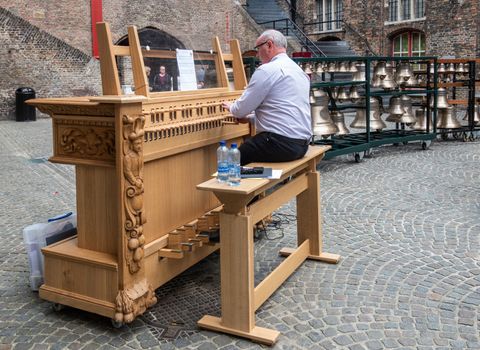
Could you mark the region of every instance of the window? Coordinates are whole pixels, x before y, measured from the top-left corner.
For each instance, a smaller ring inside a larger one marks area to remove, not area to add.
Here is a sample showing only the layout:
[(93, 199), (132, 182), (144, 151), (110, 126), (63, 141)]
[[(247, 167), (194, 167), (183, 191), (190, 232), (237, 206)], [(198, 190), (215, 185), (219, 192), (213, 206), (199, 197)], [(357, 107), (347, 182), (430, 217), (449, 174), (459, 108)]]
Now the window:
[(392, 39), (393, 55), (394, 57), (403, 56), (416, 57), (425, 55), (425, 37), (423, 33), (419, 32), (415, 32), (405, 32), (396, 36)]
[(389, 12), (389, 17), (388, 21), (391, 22), (404, 21), (417, 19), (425, 17), (425, 0), (388, 0)]
[(319, 24), (318, 29), (320, 32), (327, 31), (338, 30), (342, 28), (343, 10), (343, 5), (342, 0), (317, 0), (317, 16)]
[[(425, 56), (425, 37), (423, 33), (414, 31), (409, 32), (405, 32), (396, 36), (392, 40), (392, 45), (393, 51), (392, 56), (397, 57), (403, 56), (404, 57), (414, 57)], [(414, 70), (425, 70), (427, 66), (418, 64), (414, 64), (413, 67)]]

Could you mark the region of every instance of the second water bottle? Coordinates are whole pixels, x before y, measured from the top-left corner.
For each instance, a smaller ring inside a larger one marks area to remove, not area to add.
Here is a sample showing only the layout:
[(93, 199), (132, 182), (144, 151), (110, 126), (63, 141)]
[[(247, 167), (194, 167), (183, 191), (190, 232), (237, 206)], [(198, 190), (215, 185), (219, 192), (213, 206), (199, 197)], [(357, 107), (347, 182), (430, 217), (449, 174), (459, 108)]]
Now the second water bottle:
[(241, 177), (240, 170), (240, 152), (237, 147), (237, 143), (232, 143), (230, 149), (228, 153), (229, 169), (229, 173), (228, 182), (230, 186), (236, 186), (240, 184)]

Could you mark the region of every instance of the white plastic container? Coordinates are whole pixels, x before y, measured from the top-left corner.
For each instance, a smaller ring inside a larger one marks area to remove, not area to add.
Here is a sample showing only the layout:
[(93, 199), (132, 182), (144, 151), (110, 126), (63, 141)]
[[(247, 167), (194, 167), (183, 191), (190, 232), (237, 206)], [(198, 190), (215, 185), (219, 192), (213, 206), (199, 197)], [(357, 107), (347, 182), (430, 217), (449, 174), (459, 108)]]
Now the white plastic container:
[(28, 226), (23, 229), (23, 237), (29, 261), (30, 271), (30, 286), (33, 291), (37, 291), (43, 283), (44, 269), (44, 258), (41, 249), (47, 245), (54, 243), (74, 235), (76, 234), (76, 227), (77, 225), (76, 214), (70, 212), (50, 219), (45, 223), (39, 223)]

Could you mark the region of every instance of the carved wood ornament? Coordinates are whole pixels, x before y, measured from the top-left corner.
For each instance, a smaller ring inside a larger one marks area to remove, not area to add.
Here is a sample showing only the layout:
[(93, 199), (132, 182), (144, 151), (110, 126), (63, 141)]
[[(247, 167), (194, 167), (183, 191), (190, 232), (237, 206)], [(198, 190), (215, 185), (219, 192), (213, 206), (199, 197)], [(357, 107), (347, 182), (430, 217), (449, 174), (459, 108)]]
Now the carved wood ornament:
[(144, 165), (143, 156), (143, 140), (145, 119), (142, 115), (136, 116), (131, 116), (123, 115), (123, 157), (124, 193), (125, 220), (124, 227), (128, 242), (127, 247), (126, 258), (130, 273), (133, 274), (140, 270), (144, 252), (145, 238), (143, 234), (143, 225), (146, 221), (145, 215), (143, 209), (143, 196), (144, 190), (143, 179), (143, 169)]
[(148, 284), (146, 280), (142, 280), (131, 288), (119, 291), (116, 298), (116, 307), (114, 319), (117, 322), (131, 323), (137, 315), (141, 314), (149, 307), (153, 305), (158, 301), (154, 293), (152, 286)]
[(102, 130), (98, 130), (91, 128), (85, 129), (73, 127), (70, 127), (63, 130), (60, 143), (65, 154), (79, 154), (82, 156), (94, 156), (98, 157), (107, 156), (110, 158), (115, 156), (115, 129)]

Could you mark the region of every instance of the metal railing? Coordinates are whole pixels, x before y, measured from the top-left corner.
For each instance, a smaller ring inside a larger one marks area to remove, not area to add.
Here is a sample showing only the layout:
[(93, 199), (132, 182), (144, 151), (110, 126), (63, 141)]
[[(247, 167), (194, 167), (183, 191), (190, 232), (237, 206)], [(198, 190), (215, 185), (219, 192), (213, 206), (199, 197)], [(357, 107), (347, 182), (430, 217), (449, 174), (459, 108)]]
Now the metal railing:
[[(324, 28), (326, 24), (332, 24), (332, 29), (324, 30), (320, 29), (320, 33), (324, 33), (326, 34), (331, 31), (340, 30), (347, 30), (354, 34), (363, 41), (367, 49), (366, 51), (371, 53), (374, 57), (379, 55), (374, 51), (369, 42), (364, 35), (360, 34), (353, 26), (343, 19), (340, 20), (336, 20), (322, 21), (305, 23), (303, 27), (313, 26), (317, 28)], [(333, 25), (334, 23), (338, 25), (334, 27)]]
[(281, 32), (286, 36), (290, 36), (291, 35), (295, 36), (302, 46), (312, 52), (315, 57), (326, 57), (325, 53), (306, 35), (300, 27), (289, 18), (285, 18), (276, 20), (263, 22), (257, 24), (264, 26), (265, 28), (277, 30)]

